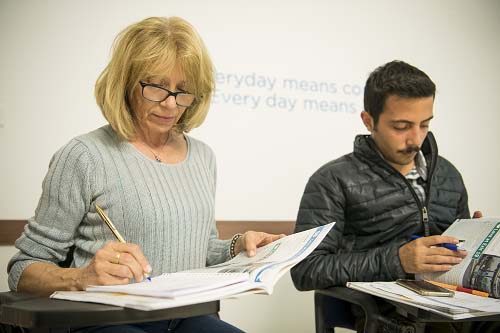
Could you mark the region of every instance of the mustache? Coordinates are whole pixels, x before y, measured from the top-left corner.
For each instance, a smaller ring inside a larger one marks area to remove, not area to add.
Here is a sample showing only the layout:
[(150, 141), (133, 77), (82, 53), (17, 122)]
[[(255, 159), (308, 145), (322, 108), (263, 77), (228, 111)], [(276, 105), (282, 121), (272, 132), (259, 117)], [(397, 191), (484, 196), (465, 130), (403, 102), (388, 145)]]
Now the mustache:
[(405, 149), (399, 151), (400, 153), (409, 154), (414, 152), (417, 153), (420, 151), (420, 147), (416, 146), (410, 146)]

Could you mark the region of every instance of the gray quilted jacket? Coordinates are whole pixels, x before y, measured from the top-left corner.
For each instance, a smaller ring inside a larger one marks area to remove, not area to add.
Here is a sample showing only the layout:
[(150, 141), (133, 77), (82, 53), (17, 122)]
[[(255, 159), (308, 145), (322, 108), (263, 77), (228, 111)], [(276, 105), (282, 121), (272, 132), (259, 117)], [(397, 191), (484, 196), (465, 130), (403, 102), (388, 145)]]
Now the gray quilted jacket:
[(335, 226), (316, 249), (304, 260), (294, 267), (291, 272), (295, 287), (300, 290), (310, 290), (344, 285), (349, 281), (385, 281), (408, 277), (402, 268), (398, 254), (399, 247), (408, 241), (410, 235), (415, 234), (423, 236), (441, 234), (456, 218), (470, 218), (467, 194), (461, 175), (451, 163), (438, 155), (434, 136), (429, 132), (422, 148), (428, 167), (428, 180), (425, 184), (426, 190), (426, 202), (421, 202), (411, 185), (402, 175), (383, 160), (375, 147), (375, 143), (370, 136), (360, 135), (356, 137), (353, 152), (328, 163), (315, 172), (309, 180), (302, 198), (295, 228), (295, 233), (335, 221)]

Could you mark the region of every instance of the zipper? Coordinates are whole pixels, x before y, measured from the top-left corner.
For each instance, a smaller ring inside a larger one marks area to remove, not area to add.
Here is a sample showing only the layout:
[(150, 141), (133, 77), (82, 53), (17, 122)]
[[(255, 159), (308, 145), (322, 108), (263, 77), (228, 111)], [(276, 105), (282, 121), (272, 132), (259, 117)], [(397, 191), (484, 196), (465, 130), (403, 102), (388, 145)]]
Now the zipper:
[[(424, 230), (425, 236), (429, 236), (430, 234), (428, 222), (429, 221), (428, 217), (427, 208), (425, 205), (422, 208), (422, 218), (424, 226)], [(428, 197), (428, 194), (427, 195)]]
[[(395, 171), (404, 181), (412, 194), (416, 202), (420, 212), (421, 216), (422, 223), (424, 228), (424, 236), (429, 236), (430, 232), (428, 222), (429, 221), (428, 216), (427, 207), (428, 203), (429, 193), (427, 190), (426, 195), (426, 201), (423, 206), (422, 203), (419, 198), (416, 192), (408, 180), (399, 172), (391, 166), (387, 164), (387, 165)], [(430, 179), (429, 177), (429, 182), (427, 183), (430, 183)]]
[(426, 199), (424, 204), (421, 202), (415, 190), (408, 180), (399, 172), (387, 163), (387, 166), (393, 169), (403, 180), (406, 184), (413, 196), (416, 202), (420, 212), (421, 218), (422, 223), (424, 228), (424, 236), (430, 236), (429, 223), (427, 208), (429, 200), (430, 192), (431, 173), (429, 173), (428, 178), (426, 194)]
[(431, 184), (433, 175), (437, 164), (438, 154), (437, 146), (434, 138), (432, 134), (428, 141), (430, 146), (431, 156), (428, 176), (427, 177), (428, 181), (427, 182), (425, 191), (426, 195), (424, 207), (422, 209), (422, 217), (424, 224), (424, 228), (425, 236), (430, 236), (429, 223), (427, 208), (429, 204)]
[[(431, 155), (429, 171), (427, 178), (428, 180), (426, 184), (426, 199), (423, 205), (411, 184), (409, 182), (402, 174), (389, 164), (382, 159), (383, 165), (397, 174), (405, 183), (410, 190), (416, 202), (420, 212), (421, 218), (422, 223), (424, 227), (424, 236), (430, 236), (428, 213), (427, 211), (427, 207), (429, 203), (430, 191), (432, 178), (437, 162), (437, 146), (435, 143), (433, 135), (428, 141), (430, 146)], [(371, 148), (377, 151), (376, 147), (373, 142), (374, 147)], [(369, 140), (368, 143), (371, 147), (372, 144)]]

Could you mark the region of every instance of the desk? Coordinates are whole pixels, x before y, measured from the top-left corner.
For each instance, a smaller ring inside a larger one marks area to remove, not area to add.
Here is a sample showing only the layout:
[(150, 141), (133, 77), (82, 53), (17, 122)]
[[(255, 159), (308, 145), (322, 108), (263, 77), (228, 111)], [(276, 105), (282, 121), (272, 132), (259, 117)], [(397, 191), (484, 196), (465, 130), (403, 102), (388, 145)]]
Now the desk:
[(220, 308), (219, 301), (215, 301), (162, 310), (148, 311), (143, 311), (107, 305), (59, 300), (19, 293), (9, 292), (0, 293), (0, 323), (31, 329), (31, 332), (64, 332), (71, 327), (77, 327), (98, 325), (146, 322), (211, 314), (216, 314)]
[[(426, 310), (368, 294), (360, 291), (345, 287), (334, 287), (321, 290), (316, 290), (315, 293), (332, 297), (343, 300), (361, 307), (364, 311), (366, 320), (364, 330), (369, 333), (373, 332), (377, 332), (378, 327), (382, 324), (391, 328), (391, 331), (397, 329), (396, 324), (379, 312), (379, 302), (386, 302), (395, 306), (396, 312), (407, 320), (408, 320), (408, 325), (414, 328), (407, 331), (416, 333), (425, 332), (425, 323), (438, 322), (466, 322), (479, 321), (483, 322), (488, 321), (500, 322), (500, 314), (489, 316), (485, 316), (459, 320), (455, 320)], [(321, 331), (325, 328), (321, 327), (317, 331)]]
[(464, 319), (454, 320), (448, 317), (443, 316), (429, 311), (405, 304), (400, 303), (395, 301), (384, 299), (387, 302), (394, 305), (396, 308), (396, 312), (402, 316), (412, 321), (417, 322), (423, 323), (438, 322), (461, 322), (482, 321), (480, 322), (489, 321), (500, 321), (500, 314), (493, 315), (489, 316), (483, 316)]

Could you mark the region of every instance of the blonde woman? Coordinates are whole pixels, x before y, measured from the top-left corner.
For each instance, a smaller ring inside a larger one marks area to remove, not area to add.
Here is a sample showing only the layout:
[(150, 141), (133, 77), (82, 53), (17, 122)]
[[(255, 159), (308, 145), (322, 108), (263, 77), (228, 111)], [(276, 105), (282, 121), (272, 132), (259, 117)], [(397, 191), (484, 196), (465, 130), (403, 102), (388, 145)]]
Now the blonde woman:
[[(88, 284), (128, 284), (131, 280), (142, 281), (144, 272), (154, 274), (197, 268), (224, 262), (243, 250), (253, 256), (256, 248), (280, 238), (280, 236), (251, 231), (228, 240), (219, 240), (214, 219), (214, 202), (216, 179), (215, 157), (209, 146), (185, 134), (203, 123), (209, 108), (211, 95), (214, 89), (214, 70), (205, 46), (194, 28), (182, 18), (158, 18), (152, 17), (132, 25), (120, 33), (115, 42), (111, 60), (98, 79), (95, 88), (97, 103), (109, 124), (94, 131), (74, 138), (53, 156), (43, 185), (43, 191), (35, 214), (16, 243), (19, 252), (9, 262), (9, 286), (13, 290), (47, 295), (57, 290), (83, 290)], [(94, 331), (140, 332), (170, 329), (176, 332), (201, 331), (234, 332), (238, 329), (212, 316), (154, 323), (88, 329)], [(101, 206), (128, 243), (115, 242), (113, 235), (97, 214), (96, 205)], [(57, 265), (66, 259), (70, 247), (75, 249), (70, 269)]]

